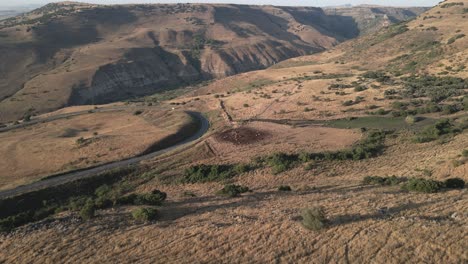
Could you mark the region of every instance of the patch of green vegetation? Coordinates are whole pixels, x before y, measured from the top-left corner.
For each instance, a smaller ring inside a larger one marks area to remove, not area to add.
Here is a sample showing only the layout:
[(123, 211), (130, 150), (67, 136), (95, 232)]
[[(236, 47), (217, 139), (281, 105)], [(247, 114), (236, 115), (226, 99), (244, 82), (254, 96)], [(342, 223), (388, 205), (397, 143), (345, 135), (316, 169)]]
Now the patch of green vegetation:
[(261, 166), (267, 166), (271, 168), (273, 173), (276, 174), (286, 171), (301, 163), (306, 163), (312, 161), (323, 161), (346, 160), (361, 160), (374, 157), (380, 154), (384, 147), (384, 142), (386, 133), (381, 131), (370, 131), (366, 138), (355, 144), (352, 148), (343, 150), (313, 153), (302, 152), (299, 154), (276, 153), (272, 155), (264, 157), (258, 157), (255, 162)]
[(132, 194), (118, 198), (116, 201), (117, 204), (122, 204), (129, 205), (127, 204), (136, 205), (151, 205), (156, 206), (161, 205), (164, 200), (166, 199), (167, 195), (167, 194), (158, 190), (153, 190), (153, 191), (149, 193), (137, 194)]
[(379, 82), (382, 83), (391, 83), (392, 80), (390, 76), (388, 76), (385, 72), (381, 71), (368, 71), (362, 75), (362, 77), (370, 79), (374, 79)]
[(458, 178), (450, 178), (444, 181), (444, 182), (433, 180), (421, 178), (411, 178), (391, 176), (391, 177), (368, 176), (363, 179), (363, 184), (369, 185), (392, 186), (401, 185), (401, 189), (403, 190), (419, 192), (428, 193), (433, 193), (438, 192), (444, 188), (449, 189), (464, 189), (465, 183), (462, 179)]
[(406, 26), (406, 22), (402, 22), (390, 26), (377, 35), (375, 39), (374, 38), (370, 44), (373, 45), (380, 43), (388, 39), (392, 38), (396, 36), (404, 33), (408, 31), (409, 30), (407, 24)]
[(264, 160), (268, 166), (272, 168), (272, 173), (274, 174), (278, 174), (282, 172), (286, 171), (292, 168), (296, 163), (298, 159), (298, 156), (294, 154), (276, 153), (272, 154), (274, 155), (267, 156)]
[(80, 217), (84, 220), (88, 220), (95, 217), (95, 211), (96, 210), (94, 202), (92, 199), (89, 199), (80, 211)]
[(245, 193), (249, 191), (249, 188), (244, 186), (239, 185), (229, 184), (230, 185), (225, 185), (222, 189), (216, 192), (217, 195), (228, 197), (237, 197), (241, 195), (243, 193)]
[(422, 131), (415, 136), (414, 141), (418, 143), (423, 143), (433, 141), (438, 139), (445, 135), (450, 135), (452, 136), (461, 132), (463, 130), (462, 129), (458, 127), (452, 122), (448, 119), (442, 119), (437, 122), (433, 125), (427, 127)]
[(410, 178), (406, 183), (401, 186), (402, 190), (419, 192), (428, 193), (434, 193), (438, 192), (442, 189), (443, 185), (443, 183), (438, 181), (419, 178)]
[(222, 181), (230, 179), (238, 175), (248, 171), (252, 169), (249, 165), (242, 164), (232, 165), (208, 165), (202, 164), (189, 167), (185, 171), (183, 177), (181, 181), (184, 183), (199, 183), (217, 181)]
[[(146, 180), (139, 177), (140, 173), (135, 167), (126, 167), (102, 173), (90, 178), (82, 179), (54, 187), (39, 190), (0, 200), (0, 231), (6, 232), (16, 227), (32, 222), (39, 221), (56, 213), (68, 210), (78, 212), (83, 219), (89, 219), (94, 215), (93, 210), (105, 208), (118, 205), (118, 200)], [(144, 203), (149, 203), (154, 204), (151, 199), (143, 199)], [(148, 198), (147, 194), (142, 196)]]
[(234, 90), (234, 92), (249, 92), (257, 88), (261, 88), (278, 82), (268, 79), (258, 79), (250, 82), (241, 86)]
[(302, 225), (309, 230), (318, 231), (326, 227), (327, 221), (324, 209), (321, 207), (314, 207), (312, 208), (304, 209), (301, 214), (302, 218)]
[(366, 86), (362, 85), (359, 85), (355, 87), (354, 90), (355, 92), (359, 92), (364, 91), (368, 89)]
[(453, 43), (457, 40), (465, 37), (467, 35), (463, 34), (458, 34), (448, 40), (447, 43), (448, 45), (449, 43), (449, 45)]
[(468, 157), (468, 149), (466, 149), (462, 151), (462, 156), (464, 157)]
[(132, 215), (135, 220), (140, 221), (146, 222), (156, 220), (158, 216), (158, 212), (157, 209), (148, 207), (144, 207), (146, 208), (138, 208), (132, 211)]
[(401, 95), (407, 98), (413, 98), (428, 97), (434, 102), (439, 102), (445, 99), (455, 96), (463, 95), (465, 93), (464, 89), (468, 86), (468, 79), (447, 76), (443, 77), (432, 76), (430, 75), (423, 76), (414, 76), (403, 78), (402, 79), (405, 83)]

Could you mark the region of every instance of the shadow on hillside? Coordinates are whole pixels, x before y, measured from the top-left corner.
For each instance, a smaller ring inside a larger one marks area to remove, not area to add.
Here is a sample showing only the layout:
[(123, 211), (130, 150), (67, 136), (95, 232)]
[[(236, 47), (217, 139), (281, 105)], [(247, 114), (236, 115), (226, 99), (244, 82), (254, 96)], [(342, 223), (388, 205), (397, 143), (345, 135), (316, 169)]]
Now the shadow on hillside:
[(355, 214), (339, 215), (332, 218), (329, 223), (331, 227), (344, 225), (359, 222), (369, 220), (375, 220), (388, 218), (392, 216), (400, 213), (405, 211), (412, 210), (425, 206), (435, 203), (436, 202), (424, 202), (420, 203), (410, 203), (394, 207), (388, 207), (376, 209), (376, 213), (368, 214)]
[[(289, 192), (272, 191), (262, 192), (254, 192), (242, 195), (241, 197), (232, 198), (228, 198), (216, 196), (198, 197), (188, 198), (182, 201), (169, 201), (160, 209), (162, 218), (161, 218), (160, 222), (170, 222), (189, 215), (200, 215), (206, 213), (213, 212), (219, 209), (223, 209), (227, 210), (239, 207), (250, 208), (258, 208), (261, 202), (271, 199), (282, 197), (297, 196), (315, 193), (337, 193), (342, 194), (348, 192), (355, 192), (375, 188), (375, 186), (355, 186), (339, 188), (335, 185), (329, 185), (327, 186), (321, 186), (299, 191)], [(349, 219), (344, 216), (339, 217), (344, 221), (349, 221), (359, 216), (350, 216)], [(393, 208), (392, 212), (399, 209), (397, 208)], [(372, 215), (373, 218), (381, 215)]]

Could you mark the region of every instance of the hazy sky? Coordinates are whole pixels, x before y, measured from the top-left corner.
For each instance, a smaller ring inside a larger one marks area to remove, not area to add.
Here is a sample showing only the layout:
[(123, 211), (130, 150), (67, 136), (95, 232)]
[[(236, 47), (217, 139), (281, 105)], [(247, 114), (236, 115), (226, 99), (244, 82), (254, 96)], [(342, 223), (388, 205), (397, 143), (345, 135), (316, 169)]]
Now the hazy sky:
[[(309, 6), (325, 6), (349, 4), (357, 5), (358, 4), (370, 4), (394, 6), (434, 6), (441, 0), (382, 0), (378, 1), (366, 0), (257, 0), (255, 1), (249, 0), (183, 0), (179, 1), (175, 0), (102, 0), (88, 0), (90, 1), (76, 0), (82, 2), (102, 4), (112, 4), (135, 3), (173, 3), (177, 2), (186, 3), (192, 2), (201, 3), (227, 3), (250, 4), (288, 5), (292, 6), (296, 5)], [(0, 0), (0, 6), (17, 6), (33, 4), (45, 4), (51, 2), (59, 2), (61, 1), (48, 0)]]

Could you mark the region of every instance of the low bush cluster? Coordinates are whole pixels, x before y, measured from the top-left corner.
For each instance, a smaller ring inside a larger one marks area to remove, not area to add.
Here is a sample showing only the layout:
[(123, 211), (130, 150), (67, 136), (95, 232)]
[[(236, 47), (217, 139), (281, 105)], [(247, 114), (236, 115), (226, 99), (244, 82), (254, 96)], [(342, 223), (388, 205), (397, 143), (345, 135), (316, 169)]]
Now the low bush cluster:
[(401, 186), (403, 190), (419, 192), (428, 193), (434, 193), (440, 191), (443, 187), (443, 183), (438, 181), (420, 178), (411, 178)]
[(391, 177), (368, 176), (363, 179), (363, 184), (370, 185), (393, 186), (401, 184), (401, 190), (420, 192), (427, 193), (432, 193), (439, 192), (442, 188), (451, 189), (463, 189), (465, 185), (464, 179), (456, 178), (450, 178), (443, 181), (438, 181), (429, 179), (419, 178), (411, 178), (391, 176)]
[(117, 204), (126, 205), (151, 205), (156, 206), (161, 205), (164, 200), (166, 199), (167, 195), (167, 194), (158, 190), (153, 190), (153, 191), (149, 193), (137, 194), (132, 194), (125, 196), (122, 197), (117, 200)]
[(132, 215), (135, 220), (145, 222), (152, 221), (157, 219), (158, 213), (157, 209), (149, 207), (145, 207), (143, 208), (138, 208), (132, 211)]
[(439, 102), (443, 100), (454, 96), (458, 96), (464, 94), (464, 89), (468, 88), (468, 79), (466, 79), (455, 77), (443, 76), (445, 77), (440, 77), (429, 75), (425, 75), (423, 76), (412, 76), (401, 79), (404, 81), (404, 88), (401, 93), (401, 95), (407, 98), (413, 98), (428, 97), (434, 102)]
[(276, 153), (272, 155), (264, 157), (258, 157), (255, 162), (260, 166), (267, 166), (271, 168), (273, 173), (276, 174), (286, 171), (301, 163), (307, 163), (311, 161), (322, 161), (345, 160), (361, 160), (374, 157), (380, 154), (384, 147), (384, 141), (386, 136), (386, 132), (380, 131), (370, 131), (365, 139), (361, 141), (351, 148), (343, 150), (312, 153), (304, 152), (297, 154)]
[(422, 131), (415, 136), (414, 141), (418, 143), (423, 143), (433, 141), (438, 139), (442, 136), (450, 134), (455, 134), (460, 133), (461, 129), (457, 127), (448, 119), (444, 119), (440, 120), (435, 124), (427, 127)]
[(183, 183), (199, 183), (226, 180), (232, 178), (237, 175), (241, 174), (250, 170), (251, 168), (250, 166), (245, 164), (229, 165), (208, 165), (202, 164), (189, 167), (185, 171), (182, 180)]

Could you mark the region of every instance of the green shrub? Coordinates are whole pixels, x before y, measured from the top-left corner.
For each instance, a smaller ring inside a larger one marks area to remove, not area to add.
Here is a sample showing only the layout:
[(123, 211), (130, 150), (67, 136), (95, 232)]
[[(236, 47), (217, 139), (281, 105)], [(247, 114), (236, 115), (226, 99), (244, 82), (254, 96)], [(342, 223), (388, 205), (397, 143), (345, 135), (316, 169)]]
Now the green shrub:
[(448, 115), (458, 112), (458, 108), (454, 105), (444, 105), (442, 108), (442, 112), (444, 115)]
[(458, 39), (462, 38), (466, 36), (465, 34), (459, 34), (451, 38), (447, 41), (447, 44), (451, 44), (453, 43)]
[[(182, 182), (187, 183), (192, 183), (218, 181), (224, 180), (232, 178), (236, 175), (236, 171), (234, 170), (234, 166), (230, 165), (210, 165), (200, 164), (202, 165), (197, 165), (190, 167), (185, 170), (184, 175)], [(238, 167), (237, 170), (242, 168)]]
[(460, 132), (455, 127), (450, 121), (449, 119), (443, 119), (441, 120), (440, 120), (435, 124), (427, 127), (414, 138), (415, 142), (419, 143), (423, 143), (428, 142), (435, 140), (444, 135), (452, 133), (455, 133)]
[(302, 212), (302, 224), (306, 229), (317, 231), (322, 229), (326, 226), (326, 222), (327, 222), (324, 210), (322, 207), (312, 207), (314, 208), (304, 209)]
[(291, 187), (286, 185), (283, 185), (278, 187), (278, 191), (282, 191), (287, 192), (292, 191)]
[(464, 98), (462, 100), (463, 109), (466, 111), (468, 111), (468, 96), (464, 96)]
[(451, 178), (444, 181), (444, 185), (446, 188), (455, 189), (463, 189), (465, 185), (465, 181), (459, 178)]
[(421, 76), (412, 76), (401, 79), (404, 81), (404, 88), (401, 92), (401, 95), (408, 98), (412, 98), (429, 97), (433, 102), (437, 103), (443, 100), (454, 96), (458, 96), (464, 94), (464, 89), (466, 89), (468, 83), (468, 79), (453, 77), (448, 76), (440, 77), (429, 75), (425, 75)]
[(364, 79), (365, 78), (374, 79), (381, 83), (391, 83), (391, 77), (385, 74), (387, 73), (380, 71), (370, 71), (363, 74)]
[(217, 195), (229, 197), (237, 197), (241, 194), (249, 191), (249, 188), (244, 186), (231, 184), (227, 184), (229, 185), (225, 185), (222, 189), (215, 193), (217, 194)]
[(283, 153), (276, 153), (266, 158), (267, 163), (272, 169), (272, 173), (274, 174), (278, 174), (287, 170), (288, 170), (293, 167), (299, 156), (295, 155), (291, 155)]
[(96, 209), (93, 200), (88, 200), (81, 210), (80, 211), (80, 217), (84, 220), (88, 220), (92, 218), (94, 218)]
[(153, 191), (149, 193), (139, 194), (132, 194), (119, 198), (117, 201), (118, 204), (123, 204), (142, 205), (161, 205), (164, 200), (166, 199), (167, 195), (167, 194), (158, 190), (153, 190)]
[(462, 151), (462, 156), (464, 157), (468, 157), (468, 149), (466, 149)]
[(167, 196), (166, 193), (162, 192), (158, 190), (154, 190), (150, 193), (148, 193), (137, 195), (134, 200), (134, 204), (139, 205), (161, 205), (164, 200), (165, 200)]
[(442, 182), (431, 180), (429, 180), (421, 178), (410, 178), (406, 183), (401, 186), (403, 190), (419, 192), (428, 193), (434, 193), (440, 191), (443, 186)]
[(132, 211), (132, 215), (135, 220), (140, 221), (144, 221), (144, 222), (156, 220), (158, 215), (158, 211), (154, 208), (147, 207), (145, 208), (138, 208)]
[(95, 195), (98, 197), (104, 197), (108, 195), (112, 190), (111, 187), (106, 184), (102, 185), (95, 190)]
[(357, 85), (354, 89), (355, 93), (356, 92), (364, 91), (368, 89), (366, 86), (360, 85), (358, 87)]

